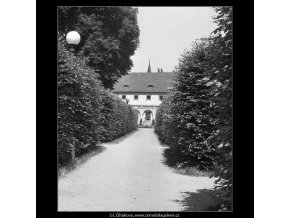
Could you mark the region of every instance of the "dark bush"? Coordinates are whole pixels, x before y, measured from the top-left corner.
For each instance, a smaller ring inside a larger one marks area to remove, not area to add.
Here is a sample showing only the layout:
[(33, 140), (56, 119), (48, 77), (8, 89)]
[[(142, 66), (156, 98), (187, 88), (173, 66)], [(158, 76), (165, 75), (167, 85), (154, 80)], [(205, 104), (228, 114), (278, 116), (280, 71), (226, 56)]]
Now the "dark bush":
[(161, 141), (170, 146), (165, 153), (168, 163), (175, 165), (190, 166), (197, 167), (201, 170), (212, 170), (217, 178), (215, 188), (225, 191), (221, 197), (222, 205), (226, 205), (230, 208), (232, 197), (232, 25), (232, 7), (216, 7), (217, 16), (214, 18), (218, 26), (211, 37), (202, 39), (200, 42), (195, 44), (190, 51), (185, 52), (181, 58), (174, 77), (171, 91), (166, 99), (160, 106), (157, 112), (155, 131), (158, 135)]
[(75, 144), (76, 157), (77, 157), (91, 150), (97, 146), (99, 142), (109, 141), (121, 136), (137, 128), (137, 112), (116, 96), (104, 89), (95, 72), (87, 66), (86, 60), (82, 57), (76, 57), (65, 48), (65, 43), (63, 38), (59, 35), (58, 42), (58, 162), (59, 166), (69, 163), (71, 156), (71, 145)]
[(102, 142), (110, 141), (116, 138), (124, 135), (134, 130), (138, 127), (137, 121), (138, 115), (137, 111), (130, 106), (118, 97), (106, 90), (104, 90), (102, 97), (103, 108), (102, 109), (102, 115), (100, 124), (101, 128), (101, 132), (100, 136)]

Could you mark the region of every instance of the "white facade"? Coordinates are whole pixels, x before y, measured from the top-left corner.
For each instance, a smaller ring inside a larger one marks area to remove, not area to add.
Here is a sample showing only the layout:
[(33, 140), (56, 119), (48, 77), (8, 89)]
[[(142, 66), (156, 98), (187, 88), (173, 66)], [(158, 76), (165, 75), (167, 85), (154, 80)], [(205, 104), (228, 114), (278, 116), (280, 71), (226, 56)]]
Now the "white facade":
[(161, 103), (162, 101), (161, 102), (160, 96), (164, 97), (164, 94), (156, 94), (152, 93), (144, 94), (127, 94), (123, 93), (125, 94), (118, 94), (119, 97), (125, 101), (126, 101), (127, 98), (129, 104), (138, 111), (138, 123), (139, 125), (141, 118), (142, 120), (142, 124), (146, 126), (146, 125), (150, 126), (152, 124), (153, 118), (156, 123), (156, 113), (157, 109)]
[[(141, 94), (143, 95), (138, 94), (120, 94), (118, 95), (121, 99), (123, 95), (125, 95), (127, 100), (129, 100), (129, 104), (133, 106), (147, 105), (151, 105), (158, 106), (161, 104), (160, 95), (153, 94), (145, 94), (147, 95)], [(152, 97), (151, 98), (150, 100), (147, 100), (147, 97), (148, 95)], [(138, 100), (134, 99), (134, 96), (138, 96)], [(163, 96), (162, 94), (161, 96)]]
[[(138, 72), (130, 73), (121, 77), (114, 86), (114, 93), (138, 111), (138, 124), (141, 126), (150, 127), (156, 123), (156, 112), (158, 108), (162, 102), (163, 98), (168, 94), (170, 82), (174, 74), (170, 72), (157, 72), (153, 73), (151, 72), (150, 63), (149, 64), (147, 73)], [(141, 121), (142, 119), (142, 125)]]

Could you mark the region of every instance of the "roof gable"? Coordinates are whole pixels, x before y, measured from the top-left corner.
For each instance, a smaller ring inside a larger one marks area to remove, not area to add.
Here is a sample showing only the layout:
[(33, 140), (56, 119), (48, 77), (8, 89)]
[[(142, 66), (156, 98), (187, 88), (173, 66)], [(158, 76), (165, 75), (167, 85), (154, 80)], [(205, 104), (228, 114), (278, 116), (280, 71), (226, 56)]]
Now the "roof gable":
[(173, 73), (169, 72), (163, 72), (159, 73), (129, 73), (128, 75), (122, 76), (114, 86), (114, 92), (126, 93), (127, 92), (145, 92), (143, 93), (150, 92), (163, 92), (167, 93), (169, 91), (168, 88), (173, 75)]

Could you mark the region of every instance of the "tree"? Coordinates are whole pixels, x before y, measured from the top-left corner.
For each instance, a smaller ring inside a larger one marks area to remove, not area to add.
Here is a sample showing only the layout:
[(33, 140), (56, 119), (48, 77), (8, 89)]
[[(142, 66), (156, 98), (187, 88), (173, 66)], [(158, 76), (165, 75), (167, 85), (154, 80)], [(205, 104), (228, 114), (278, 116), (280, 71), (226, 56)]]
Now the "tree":
[(100, 95), (101, 85), (96, 74), (94, 74), (92, 69), (88, 68), (84, 59), (76, 57), (65, 48), (65, 40), (60, 35), (58, 38), (58, 150), (59, 164), (64, 164), (69, 158), (71, 144), (76, 144), (76, 155), (78, 155), (82, 152), (94, 147), (99, 140), (99, 128), (97, 128), (99, 122), (100, 112), (101, 106), (102, 108)]
[(59, 35), (58, 38), (58, 117), (58, 166), (66, 165), (70, 161), (71, 145), (75, 144), (76, 157), (88, 152), (96, 147), (99, 142), (109, 141), (125, 134), (137, 128), (137, 113), (133, 108), (118, 97), (113, 94), (108, 90), (104, 89), (94, 70), (87, 66), (86, 60), (81, 56), (76, 56), (65, 48), (66, 43), (63, 36)]
[(217, 23), (217, 27), (209, 38), (203, 38), (188, 51), (183, 54), (179, 62), (173, 82), (172, 89), (165, 101), (160, 106), (157, 112), (156, 119), (156, 127), (155, 131), (161, 140), (170, 146), (168, 158), (174, 159), (173, 163), (181, 163), (184, 165), (197, 166), (201, 169), (205, 168), (214, 170), (214, 176), (218, 178), (215, 182), (217, 188), (225, 191), (221, 198), (225, 206), (229, 209), (231, 208), (232, 192), (232, 7), (215, 7), (217, 15), (213, 20)]
[(89, 66), (94, 69), (99, 78), (102, 82), (105, 88), (112, 88), (115, 82), (123, 75), (127, 74), (133, 65), (132, 60), (129, 58), (133, 55), (139, 44), (139, 28), (137, 22), (137, 8), (129, 7), (72, 7), (62, 6), (58, 8), (58, 29), (61, 34), (66, 34), (68, 31), (75, 30), (79, 32), (81, 36), (81, 42), (76, 48), (76, 53), (87, 57)]
[(213, 46), (218, 53), (213, 61), (215, 66), (212, 80), (218, 81), (219, 85), (213, 84), (212, 87), (212, 95), (211, 100), (213, 105), (213, 109), (217, 115), (215, 128), (209, 141), (217, 150), (218, 154), (215, 159), (216, 168), (215, 169), (215, 176), (219, 178), (216, 182), (218, 187), (226, 191), (224, 198), (228, 207), (231, 207), (230, 200), (232, 197), (232, 124), (232, 7), (216, 7), (215, 10), (217, 15), (214, 19), (218, 26), (210, 40), (211, 40)]
[(202, 170), (208, 170), (213, 168), (213, 160), (216, 153), (212, 146), (208, 143), (208, 139), (214, 127), (211, 116), (212, 112), (209, 99), (210, 95), (210, 88), (208, 85), (210, 78), (209, 70), (211, 66), (210, 63), (212, 59), (209, 47), (209, 42), (205, 40), (199, 43), (195, 43), (191, 49), (183, 54), (178, 66), (176, 69), (178, 72), (175, 77), (172, 89), (171, 106), (174, 111), (176, 111), (177, 116), (176, 120), (178, 137), (177, 145), (183, 156), (182, 159), (184, 165), (193, 166), (197, 167)]

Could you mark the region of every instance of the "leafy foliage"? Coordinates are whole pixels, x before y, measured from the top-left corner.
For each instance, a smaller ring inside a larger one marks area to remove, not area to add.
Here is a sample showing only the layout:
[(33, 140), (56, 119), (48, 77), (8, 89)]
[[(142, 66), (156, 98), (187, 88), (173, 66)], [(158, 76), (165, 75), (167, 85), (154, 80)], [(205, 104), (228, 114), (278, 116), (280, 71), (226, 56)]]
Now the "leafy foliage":
[(218, 178), (215, 182), (217, 188), (222, 189), (225, 193), (222, 197), (224, 206), (231, 207), (232, 187), (232, 7), (215, 7), (217, 15), (214, 19), (218, 27), (209, 38), (202, 38), (199, 43), (195, 43), (191, 49), (183, 54), (176, 69), (176, 75), (173, 80), (171, 91), (169, 95), (160, 106), (157, 112), (155, 132), (159, 135), (160, 140), (169, 145), (170, 147), (167, 153), (168, 158), (174, 159), (173, 163), (185, 166), (192, 166), (197, 167), (201, 170), (210, 169), (214, 171), (214, 176)]
[(216, 121), (215, 130), (212, 134), (209, 140), (213, 147), (217, 149), (218, 155), (215, 159), (215, 176), (220, 178), (216, 182), (218, 188), (225, 190), (225, 195), (223, 196), (225, 200), (224, 204), (229, 207), (231, 206), (229, 202), (232, 197), (232, 120), (232, 7), (218, 7), (216, 9), (217, 15), (215, 21), (219, 27), (215, 30), (216, 35), (211, 38), (212, 43), (217, 46), (218, 54), (214, 59), (215, 67), (216, 67), (213, 79), (220, 82), (220, 86), (212, 86), (212, 95), (213, 108), (218, 116)]
[[(211, 108), (209, 98), (210, 88), (208, 85), (209, 75), (206, 73), (208, 69), (208, 63), (211, 57), (207, 54), (210, 52), (206, 48), (209, 42), (203, 42), (193, 46), (192, 50), (188, 51), (183, 55), (177, 68), (177, 72), (172, 85), (172, 91), (169, 97), (160, 108), (165, 107), (165, 111), (164, 115), (161, 119), (166, 120), (162, 125), (162, 129), (165, 133), (161, 131), (161, 135), (165, 135), (160, 139), (168, 138), (165, 143), (170, 143), (172, 147), (172, 152), (175, 151), (175, 156), (180, 156), (180, 162), (176, 164), (182, 164), (185, 166), (193, 166), (197, 167), (201, 170), (208, 170), (213, 168), (213, 159), (217, 153), (215, 151), (210, 145), (207, 140), (210, 135), (214, 125), (212, 121), (211, 115), (213, 112)], [(160, 123), (160, 114), (161, 113), (160, 109), (157, 113), (157, 118), (159, 125), (156, 125), (157, 133)], [(169, 126), (173, 129), (169, 130), (168, 126)]]
[(106, 90), (105, 91), (102, 96), (102, 102), (103, 104), (101, 122), (100, 120), (101, 132), (101, 141), (105, 142), (110, 141), (136, 129), (137, 128), (138, 112), (132, 109), (128, 104), (123, 101), (118, 97)]
[(138, 11), (136, 8), (128, 7), (74, 7), (62, 6), (58, 8), (58, 31), (63, 35), (70, 31), (75, 30), (79, 32), (81, 36), (81, 40), (80, 44), (76, 46), (75, 50), (77, 54), (87, 57), (89, 66), (91, 67), (102, 82), (105, 88), (112, 88), (114, 83), (123, 75), (125, 75), (131, 68), (133, 64), (130, 58), (133, 55), (139, 44), (139, 28), (137, 22), (137, 15)]
[(66, 49), (63, 37), (59, 34), (58, 43), (58, 161), (59, 165), (64, 165), (70, 161), (71, 144), (75, 144), (76, 152), (76, 157), (94, 148), (99, 142), (111, 140), (123, 135), (137, 128), (137, 112), (132, 109), (129, 105), (103, 88), (102, 84), (98, 79), (98, 75), (91, 68), (87, 66), (87, 60), (81, 57), (76, 57)]

